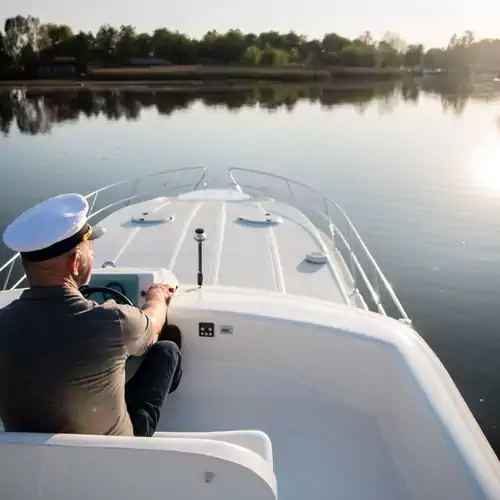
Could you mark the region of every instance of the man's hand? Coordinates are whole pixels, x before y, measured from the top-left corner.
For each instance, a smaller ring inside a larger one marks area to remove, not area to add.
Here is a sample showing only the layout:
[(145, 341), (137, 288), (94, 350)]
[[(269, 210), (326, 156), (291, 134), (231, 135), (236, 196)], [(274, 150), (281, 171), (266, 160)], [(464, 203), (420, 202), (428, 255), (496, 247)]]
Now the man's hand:
[(168, 309), (173, 294), (169, 290), (173, 288), (171, 286), (160, 284), (153, 284), (146, 293), (145, 299), (146, 301), (142, 309), (150, 318), (153, 325), (153, 335), (152, 342), (156, 341), (166, 321)]
[(146, 302), (153, 301), (163, 301), (169, 306), (170, 302), (173, 295), (169, 290), (173, 289), (169, 285), (157, 284), (153, 284), (147, 291), (145, 296)]

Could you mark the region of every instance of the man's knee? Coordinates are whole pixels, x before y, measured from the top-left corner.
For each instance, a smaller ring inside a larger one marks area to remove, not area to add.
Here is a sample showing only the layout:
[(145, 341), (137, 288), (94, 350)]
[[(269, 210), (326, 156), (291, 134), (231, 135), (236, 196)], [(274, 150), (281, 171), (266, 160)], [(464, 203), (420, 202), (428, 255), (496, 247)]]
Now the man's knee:
[(174, 342), (170, 341), (158, 341), (150, 348), (149, 353), (156, 357), (161, 358), (167, 361), (178, 363), (181, 356), (178, 346)]
[(181, 360), (182, 356), (178, 347), (173, 341), (157, 341), (152, 347), (148, 355), (151, 356), (150, 363), (156, 367), (157, 373), (166, 378), (169, 382), (168, 392), (170, 393), (176, 390), (182, 377), (182, 365)]

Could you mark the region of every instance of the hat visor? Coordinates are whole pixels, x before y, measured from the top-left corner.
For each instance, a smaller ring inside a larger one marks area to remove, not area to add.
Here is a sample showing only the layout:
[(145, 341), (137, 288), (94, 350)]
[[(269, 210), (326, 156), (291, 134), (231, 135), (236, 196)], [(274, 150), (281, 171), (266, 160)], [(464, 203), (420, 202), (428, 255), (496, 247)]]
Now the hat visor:
[(89, 238), (89, 240), (95, 240), (100, 238), (106, 233), (106, 229), (102, 227), (98, 226), (93, 226), (92, 228), (92, 232)]

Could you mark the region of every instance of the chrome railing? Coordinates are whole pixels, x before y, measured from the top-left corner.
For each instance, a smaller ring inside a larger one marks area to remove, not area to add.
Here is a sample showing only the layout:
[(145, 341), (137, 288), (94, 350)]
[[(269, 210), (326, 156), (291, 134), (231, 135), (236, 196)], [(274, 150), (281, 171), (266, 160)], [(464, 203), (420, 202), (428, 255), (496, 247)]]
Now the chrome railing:
[[(232, 168), (228, 171), (232, 187), (242, 192), (262, 196), (290, 203), (303, 211), (312, 213), (311, 221), (318, 227), (325, 223), (325, 232), (331, 240), (331, 248), (326, 249), (341, 258), (349, 270), (353, 283), (352, 290), (347, 294), (349, 299), (359, 298), (365, 305), (368, 297), (378, 313), (388, 316), (388, 307), (395, 309), (395, 315), (404, 322), (412, 323), (389, 282), (378, 265), (352, 222), (343, 209), (335, 202), (317, 190), (307, 185), (282, 176), (256, 170), (241, 168)], [(111, 184), (87, 194), (85, 198), (89, 201), (89, 220), (134, 202), (153, 197), (155, 192), (166, 196), (168, 189), (173, 189), (175, 194), (188, 190), (197, 190), (202, 185), (206, 187), (205, 179), (207, 172), (206, 167), (191, 167), (188, 168), (168, 170), (136, 178), (121, 181)], [(0, 267), (0, 290), (12, 290), (21, 285), (25, 278), (20, 265), (20, 254), (15, 254)], [(198, 171), (202, 173), (192, 182), (185, 184), (163, 182), (162, 177), (174, 174), (181, 176)], [(253, 183), (242, 184), (235, 179), (236, 171), (239, 175), (261, 176), (265, 182), (260, 186)], [(272, 192), (271, 180), (279, 181), (279, 187), (287, 188), (283, 191), (277, 190)], [(153, 182), (153, 189), (144, 191), (138, 188), (147, 181)], [(112, 190), (121, 190), (121, 195), (109, 196)], [(103, 206), (97, 208), (98, 200), (103, 202)], [(124, 197), (123, 189), (128, 192)]]
[[(380, 314), (388, 316), (389, 301), (399, 320), (411, 325), (411, 321), (390, 284), (347, 214), (337, 203), (317, 190), (300, 182), (278, 175), (251, 169), (234, 167), (229, 170), (229, 176), (234, 188), (247, 194), (254, 192), (256, 196), (262, 196), (291, 204), (305, 212), (309, 211), (326, 224), (326, 233), (331, 240), (332, 248), (328, 249), (333, 254), (337, 252), (348, 267), (353, 281), (353, 287), (349, 294), (350, 298), (358, 296), (366, 303), (365, 295), (357, 288), (362, 286), (375, 308)], [(241, 177), (251, 176), (250, 183), (241, 183), (237, 181), (235, 173), (241, 174)], [(271, 189), (272, 180), (278, 181), (285, 189), (280, 191)], [(260, 186), (252, 184), (256, 176), (261, 176), (266, 181)], [(304, 205), (303, 201), (312, 195), (312, 199)], [(302, 190), (303, 196), (299, 196), (298, 190)], [(387, 297), (385, 303), (382, 294)], [(364, 268), (369, 266), (369, 272)]]
[[(150, 198), (156, 193), (165, 194), (170, 188), (177, 193), (186, 190), (197, 190), (204, 182), (208, 169), (204, 167), (190, 167), (162, 171), (136, 178), (124, 180), (108, 185), (85, 195), (89, 203), (89, 213), (88, 220), (93, 219), (110, 211), (140, 200)], [(14, 290), (23, 283), (25, 277), (20, 265), (20, 254), (16, 253), (0, 267), (0, 290)], [(165, 182), (164, 177), (176, 173), (178, 178), (196, 171), (201, 172), (193, 181), (186, 184), (180, 184), (176, 182)], [(153, 185), (145, 191), (140, 189), (142, 184), (147, 184), (149, 180)], [(98, 199), (103, 201), (103, 206), (98, 208)], [(115, 196), (111, 195), (111, 191), (116, 191)]]

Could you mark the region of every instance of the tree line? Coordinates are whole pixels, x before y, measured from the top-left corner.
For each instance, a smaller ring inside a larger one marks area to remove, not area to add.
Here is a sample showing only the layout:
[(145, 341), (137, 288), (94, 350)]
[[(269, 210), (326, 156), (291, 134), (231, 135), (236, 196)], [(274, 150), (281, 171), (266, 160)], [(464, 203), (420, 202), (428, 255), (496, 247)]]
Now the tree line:
[(24, 69), (44, 58), (48, 60), (55, 57), (74, 57), (82, 66), (94, 61), (109, 66), (125, 65), (133, 58), (155, 57), (164, 59), (173, 64), (208, 64), (262, 66), (294, 66), (309, 67), (350, 66), (377, 68), (424, 68), (448, 71), (468, 69), (493, 70), (500, 69), (500, 39), (476, 40), (473, 33), (468, 31), (461, 35), (453, 35), (447, 47), (425, 49), (422, 44), (408, 44), (397, 34), (388, 31), (381, 40), (375, 40), (369, 30), (353, 40), (334, 33), (326, 33), (322, 39), (310, 39), (306, 36), (292, 31), (285, 33), (270, 31), (258, 34), (244, 33), (235, 28), (223, 34), (213, 30), (208, 32), (200, 39), (194, 39), (182, 33), (159, 27), (152, 33), (141, 33), (129, 25), (117, 28), (108, 24), (101, 26), (96, 33), (79, 31), (75, 33), (70, 26), (50, 23), (41, 23), (38, 17), (19, 15), (5, 20), (4, 30), (0, 32), (0, 69)]

